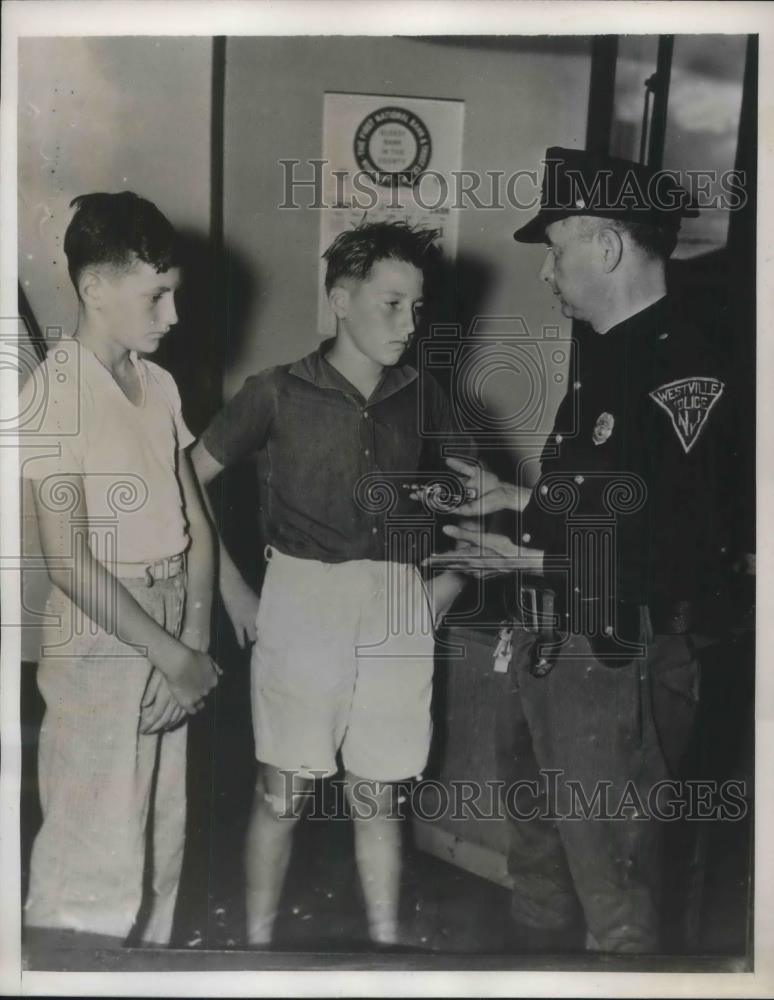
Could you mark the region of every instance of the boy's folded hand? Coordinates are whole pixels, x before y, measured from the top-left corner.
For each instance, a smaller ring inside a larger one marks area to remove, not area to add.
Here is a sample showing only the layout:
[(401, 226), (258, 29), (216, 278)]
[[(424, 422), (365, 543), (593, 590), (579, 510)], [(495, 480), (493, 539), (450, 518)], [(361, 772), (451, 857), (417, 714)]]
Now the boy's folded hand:
[(173, 696), (164, 675), (158, 670), (154, 668), (149, 678), (141, 705), (140, 716), (140, 733), (145, 734), (153, 734), (173, 729), (186, 719), (186, 712), (178, 703)]
[(188, 714), (195, 714), (203, 705), (203, 700), (212, 688), (216, 686), (221, 670), (207, 654), (179, 644), (179, 653), (174, 662), (159, 664), (159, 669), (164, 673), (172, 695)]

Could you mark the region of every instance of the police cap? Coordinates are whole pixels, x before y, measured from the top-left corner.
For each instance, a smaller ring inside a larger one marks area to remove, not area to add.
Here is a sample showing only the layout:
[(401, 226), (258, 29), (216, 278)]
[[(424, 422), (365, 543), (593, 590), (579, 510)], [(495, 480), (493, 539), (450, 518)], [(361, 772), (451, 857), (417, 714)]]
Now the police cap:
[(645, 223), (677, 232), (683, 217), (697, 217), (698, 211), (689, 205), (689, 194), (679, 183), (675, 171), (658, 171), (633, 161), (581, 150), (551, 147), (546, 150), (540, 209), (537, 215), (513, 234), (517, 241), (527, 243), (544, 242), (546, 226), (573, 215), (590, 216)]

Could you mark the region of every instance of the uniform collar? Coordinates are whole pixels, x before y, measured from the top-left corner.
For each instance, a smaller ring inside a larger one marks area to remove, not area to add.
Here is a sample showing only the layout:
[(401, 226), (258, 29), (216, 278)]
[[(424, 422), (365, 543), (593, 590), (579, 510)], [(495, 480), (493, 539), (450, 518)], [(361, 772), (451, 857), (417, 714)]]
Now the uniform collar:
[(642, 310), (629, 317), (608, 330), (600, 339), (606, 344), (614, 341), (619, 342), (624, 338), (628, 339), (641, 333), (646, 334), (650, 332), (657, 335), (664, 331), (669, 324), (670, 307), (668, 295), (664, 296)]
[[(362, 399), (361, 393), (333, 366), (328, 362), (325, 356), (333, 343), (329, 339), (316, 350), (290, 365), (289, 373), (315, 385), (319, 388), (336, 390), (350, 395), (355, 394)], [(417, 379), (418, 373), (411, 365), (405, 364), (385, 368), (378, 384), (368, 402), (375, 403), (392, 395)]]

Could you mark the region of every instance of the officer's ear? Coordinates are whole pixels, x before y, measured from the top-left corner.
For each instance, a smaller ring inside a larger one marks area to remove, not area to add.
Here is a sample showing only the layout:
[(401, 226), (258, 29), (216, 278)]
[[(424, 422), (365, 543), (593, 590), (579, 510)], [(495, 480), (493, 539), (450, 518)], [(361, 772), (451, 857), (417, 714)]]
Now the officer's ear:
[(611, 227), (607, 226), (602, 226), (597, 234), (602, 252), (602, 261), (604, 273), (610, 273), (617, 267), (621, 260), (623, 252), (623, 241), (618, 231)]

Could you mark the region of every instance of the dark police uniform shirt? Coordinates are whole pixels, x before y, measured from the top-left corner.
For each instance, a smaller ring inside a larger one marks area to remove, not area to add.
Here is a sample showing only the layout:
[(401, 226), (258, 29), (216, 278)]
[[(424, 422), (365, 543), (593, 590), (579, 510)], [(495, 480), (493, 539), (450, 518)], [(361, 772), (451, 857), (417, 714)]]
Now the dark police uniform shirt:
[(728, 529), (719, 498), (734, 485), (727, 481), (727, 457), (723, 434), (728, 395), (717, 364), (694, 332), (679, 324), (666, 297), (601, 335), (587, 328), (576, 342), (573, 381), (557, 413), (554, 429), (544, 448), (540, 478), (522, 520), (523, 538), (559, 561), (559, 570), (548, 577), (568, 607), (574, 593), (586, 599), (644, 604), (668, 614), (682, 602), (691, 602), (694, 609), (707, 611), (719, 597), (722, 559), (728, 544)]
[(274, 367), (247, 378), (242, 388), (215, 417), (201, 438), (208, 452), (225, 466), (254, 453), (261, 453), (264, 534), (267, 542), (288, 555), (334, 563), (358, 559), (415, 562), (429, 554), (432, 542), (425, 541), (419, 553), (415, 542), (428, 527), (428, 516), (403, 486), (414, 481), (416, 473), (447, 470), (440, 453), (442, 442), (455, 432), (450, 406), (438, 383), (407, 365), (387, 368), (369, 400), (326, 360), (323, 347), (297, 362)]

